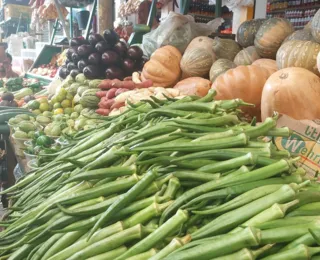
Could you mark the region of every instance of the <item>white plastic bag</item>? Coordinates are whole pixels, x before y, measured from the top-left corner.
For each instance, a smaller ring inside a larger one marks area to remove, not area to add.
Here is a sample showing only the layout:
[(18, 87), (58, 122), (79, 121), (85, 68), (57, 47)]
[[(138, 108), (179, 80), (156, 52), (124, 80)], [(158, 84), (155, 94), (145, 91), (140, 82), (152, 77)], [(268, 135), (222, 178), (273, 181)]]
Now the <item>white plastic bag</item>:
[(193, 17), (189, 15), (182, 15), (171, 11), (164, 21), (160, 24), (158, 28), (148, 33), (143, 36), (143, 41), (141, 46), (143, 50), (145, 55), (150, 56), (154, 51), (162, 46), (171, 45), (176, 47), (183, 53), (193, 38), (200, 36), (206, 36), (217, 30), (218, 28), (224, 21), (222, 18), (218, 18), (211, 21), (206, 24), (204, 23), (196, 23)]
[[(254, 0), (222, 0), (222, 6), (227, 6), (229, 10), (233, 11), (235, 9), (241, 6), (253, 6), (254, 4)], [(209, 4), (211, 5), (215, 5), (216, 4), (216, 0), (209, 0)]]

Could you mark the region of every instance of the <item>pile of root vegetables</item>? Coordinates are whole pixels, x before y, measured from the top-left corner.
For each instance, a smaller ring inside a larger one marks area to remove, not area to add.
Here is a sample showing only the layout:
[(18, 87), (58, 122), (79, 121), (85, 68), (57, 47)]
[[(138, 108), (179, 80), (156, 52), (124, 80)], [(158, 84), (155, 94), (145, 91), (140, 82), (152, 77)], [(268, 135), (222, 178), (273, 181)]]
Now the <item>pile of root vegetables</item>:
[(291, 158), (287, 152), (278, 150), (272, 142), (264, 142), (263, 137), (290, 136), (289, 128), (276, 128), (276, 116), (258, 125), (253, 121), (248, 123), (241, 120), (241, 107), (250, 105), (238, 99), (221, 101), (214, 101), (214, 92), (210, 91), (204, 98), (190, 96), (180, 99), (168, 98), (162, 101), (156, 97), (130, 105), (122, 115), (105, 117), (105, 123), (98, 127), (77, 133), (59, 153), (47, 155), (53, 160), (18, 181), (16, 185), (2, 192), (11, 198), (12, 205), (1, 224), (5, 229), (0, 234), (0, 259), (100, 260), (113, 259), (121, 260), (194, 259), (309, 259), (319, 253), (320, 189), (316, 181), (307, 179), (305, 170), (295, 164), (299, 158)]

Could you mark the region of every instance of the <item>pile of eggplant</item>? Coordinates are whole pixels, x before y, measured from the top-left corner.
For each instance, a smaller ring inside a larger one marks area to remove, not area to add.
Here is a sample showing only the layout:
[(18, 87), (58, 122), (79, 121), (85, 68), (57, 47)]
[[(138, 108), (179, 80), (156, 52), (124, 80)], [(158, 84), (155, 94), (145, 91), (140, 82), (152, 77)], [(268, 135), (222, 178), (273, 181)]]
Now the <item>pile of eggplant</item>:
[(74, 79), (79, 73), (83, 73), (88, 79), (96, 79), (100, 78), (111, 79), (117, 79), (121, 80), (127, 76), (131, 76), (133, 72), (142, 70), (144, 64), (146, 60), (141, 49), (137, 46), (128, 47), (127, 43), (119, 39), (118, 34), (113, 30), (104, 30), (103, 36), (99, 34), (90, 34), (88, 41), (81, 37), (79, 38), (73, 38), (70, 43), (70, 47), (67, 52), (67, 59), (64, 65), (60, 69), (59, 76), (64, 79), (70, 74)]

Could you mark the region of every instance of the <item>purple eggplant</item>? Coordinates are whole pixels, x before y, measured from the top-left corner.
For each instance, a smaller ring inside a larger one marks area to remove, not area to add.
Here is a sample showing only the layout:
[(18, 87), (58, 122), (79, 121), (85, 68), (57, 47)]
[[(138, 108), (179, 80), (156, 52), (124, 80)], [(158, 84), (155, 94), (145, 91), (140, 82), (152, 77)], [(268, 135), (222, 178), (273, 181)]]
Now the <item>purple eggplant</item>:
[(108, 50), (111, 50), (112, 49), (112, 45), (111, 45), (104, 41), (102, 41), (98, 42), (95, 46), (95, 49), (100, 53), (102, 54), (103, 53)]
[(134, 60), (139, 60), (141, 59), (143, 55), (143, 51), (137, 46), (132, 46), (128, 49), (127, 53), (129, 58), (130, 58)]
[(105, 78), (108, 79), (117, 79), (122, 80), (124, 78), (124, 74), (123, 70), (118, 67), (114, 66), (110, 66), (112, 67), (107, 68), (105, 72)]
[(88, 60), (89, 64), (94, 65), (98, 65), (102, 62), (101, 61), (102, 58), (100, 53), (93, 53), (89, 55)]
[(114, 51), (109, 50), (109, 51), (104, 52), (102, 55), (102, 63), (109, 66), (112, 65), (114, 65), (119, 64), (120, 60), (120, 57), (118, 53)]
[(91, 45), (91, 46), (95, 47), (96, 44), (101, 41), (104, 41), (104, 38), (99, 34), (91, 34), (90, 33), (89, 38), (88, 40)]
[(77, 69), (74, 69), (70, 71), (70, 75), (74, 78), (81, 72)]
[(76, 52), (77, 50), (77, 48), (75, 47), (72, 47), (68, 48), (68, 49), (66, 53), (67, 58), (70, 60), (72, 59), (72, 54)]
[(73, 53), (72, 56), (72, 60), (76, 65), (80, 59), (81, 59), (79, 55), (77, 54), (79, 53)]
[(103, 32), (103, 36), (106, 42), (112, 45), (115, 45), (119, 40), (119, 36), (115, 31), (111, 29), (108, 29)]
[(71, 70), (78, 69), (77, 65), (74, 63), (73, 62), (69, 62), (67, 66), (67, 69), (71, 71)]
[(83, 71), (85, 67), (89, 65), (88, 61), (86, 59), (82, 59), (77, 63), (78, 69), (82, 72)]
[(83, 70), (83, 74), (84, 74), (86, 78), (91, 79), (96, 79), (100, 77), (101, 73), (101, 71), (98, 66), (93, 65), (90, 65), (86, 66)]
[(79, 56), (81, 57), (85, 57), (85, 58), (89, 56), (90, 54), (94, 52), (94, 48), (90, 45), (83, 45), (79, 46), (77, 51)]
[(123, 60), (123, 66), (122, 66), (127, 75), (128, 75), (132, 74), (135, 70), (136, 68), (136, 64), (134, 60), (127, 58)]
[(116, 43), (114, 47), (114, 50), (122, 57), (126, 56), (128, 48), (126, 44), (127, 43), (122, 42), (124, 41), (120, 41)]

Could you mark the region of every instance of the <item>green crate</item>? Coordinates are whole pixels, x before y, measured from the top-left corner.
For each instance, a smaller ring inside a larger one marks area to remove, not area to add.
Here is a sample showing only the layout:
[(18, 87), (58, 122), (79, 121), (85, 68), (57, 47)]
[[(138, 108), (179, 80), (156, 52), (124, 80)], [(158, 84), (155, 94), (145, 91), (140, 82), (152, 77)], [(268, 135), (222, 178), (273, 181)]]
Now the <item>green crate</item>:
[(25, 76), (25, 78), (32, 79), (38, 79), (43, 86), (46, 85), (51, 84), (49, 83), (53, 80), (51, 79), (53, 78), (45, 77), (31, 73), (26, 73)]

